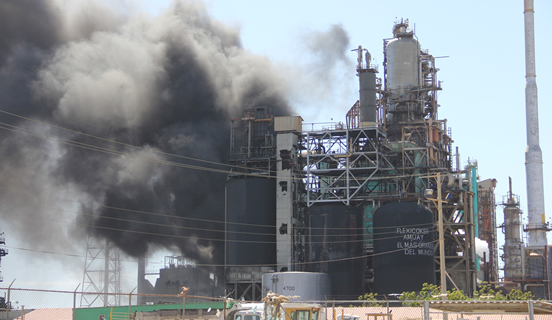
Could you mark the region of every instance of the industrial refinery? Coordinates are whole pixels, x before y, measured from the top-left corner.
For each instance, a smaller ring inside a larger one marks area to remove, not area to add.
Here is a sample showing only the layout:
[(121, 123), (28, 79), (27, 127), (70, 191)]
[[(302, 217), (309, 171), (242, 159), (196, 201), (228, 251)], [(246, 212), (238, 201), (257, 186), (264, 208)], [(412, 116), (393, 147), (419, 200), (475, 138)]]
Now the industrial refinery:
[[(383, 40), (383, 47), (366, 47), (357, 43), (341, 50), (357, 61), (346, 69), (348, 78), (358, 80), (358, 96), (343, 102), (342, 122), (310, 123), (299, 107), (293, 116), (284, 91), (278, 91), (271, 75), (259, 86), (265, 64), (240, 51), (250, 62), (246, 79), (252, 83), (246, 86), (236, 81), (216, 81), (222, 72), (231, 75), (237, 67), (210, 73), (194, 58), (203, 54), (185, 51), (197, 47), (193, 36), (183, 37), (183, 43), (175, 43), (175, 63), (153, 69), (171, 70), (155, 84), (157, 95), (144, 105), (145, 111), (131, 123), (112, 119), (112, 100), (98, 114), (123, 128), (116, 129), (88, 123), (90, 106), (74, 119), (67, 119), (64, 125), (80, 123), (71, 134), (98, 129), (97, 136), (86, 136), (80, 145), (92, 151), (110, 149), (91, 145), (87, 139), (99, 138), (118, 147), (125, 161), (107, 154), (69, 148), (61, 153), (52, 174), (83, 199), (79, 211), (79, 235), (88, 235), (82, 290), (99, 294), (81, 294), (80, 306), (119, 305), (121, 288), (121, 256), (125, 255), (139, 261), (136, 293), (141, 294), (139, 304), (160, 302), (148, 300), (148, 295), (177, 295), (184, 286), (190, 296), (221, 297), (258, 301), (269, 291), (306, 300), (351, 299), (370, 293), (394, 297), (404, 292), (420, 291), (424, 283), (440, 286), (443, 295), (453, 289), (471, 295), (483, 281), (505, 290), (531, 291), (537, 298), (550, 298), (551, 249), (545, 237), (550, 228), (545, 216), (542, 154), (539, 143), (538, 114), (532, 1), (525, 1), (525, 26), (527, 138), (526, 163), (528, 211), (523, 213), (517, 191), (523, 183), (511, 180), (508, 195), (494, 194), (499, 180), (484, 173), (473, 158), (461, 159), (462, 145), (454, 145), (451, 126), (456, 120), (443, 118), (439, 95), (445, 88), (440, 80), (439, 57), (423, 46), (408, 18), (389, 22), (389, 34), (376, 35)], [(52, 86), (51, 76), (61, 83), (75, 74), (64, 65), (90, 66), (80, 61), (64, 62), (82, 54), (60, 54), (51, 70), (40, 73), (46, 78), (29, 83), (45, 86), (41, 92), (78, 85)], [(222, 68), (231, 62), (217, 60), (220, 52), (234, 52), (240, 45), (231, 31), (211, 39), (217, 50), (205, 49), (211, 67)], [(166, 257), (161, 268), (147, 269), (148, 253), (166, 249), (179, 254)], [(101, 71), (89, 70), (91, 75), (119, 68), (108, 64), (112, 56), (107, 54)], [(88, 168), (117, 168), (99, 177)], [(187, 22), (176, 6), (174, 20)], [(380, 64), (371, 58), (380, 50), (384, 53)], [(99, 43), (93, 57), (105, 51), (105, 43)], [(194, 74), (205, 74), (203, 81), (187, 78)], [(186, 100), (182, 93), (202, 93)], [(134, 68), (129, 68), (128, 79), (133, 79)], [(199, 71), (186, 73), (192, 64)], [(94, 99), (79, 99), (72, 106)], [(228, 36), (228, 44), (220, 42), (222, 36)], [(180, 162), (165, 160), (177, 155)], [(0, 259), (8, 252), (0, 247)], [(141, 166), (146, 159), (155, 165)], [(248, 95), (264, 97), (247, 100)], [(200, 29), (198, 34), (214, 34)], [(168, 36), (175, 30), (167, 26)], [(28, 117), (17, 121), (35, 121)]]
[[(477, 181), (477, 163), (461, 168), (452, 143), (446, 120), (438, 118), (437, 92), (441, 90), (435, 59), (427, 50), (422, 50), (406, 19), (394, 24), (392, 38), (384, 40), (384, 59), (382, 71), (372, 63), (369, 51), (360, 46), (355, 50), (358, 55), (356, 73), (359, 79), (359, 100), (352, 103), (345, 122), (305, 132), (301, 117), (272, 117), (268, 106), (248, 111), (243, 118), (233, 120), (231, 140), (232, 163), (236, 168), (228, 178), (226, 206), (227, 226), (230, 236), (226, 245), (225, 280), (227, 292), (233, 291), (235, 296), (255, 300), (261, 296), (263, 287), (273, 287), (262, 283), (262, 275), (273, 269), (279, 280), (291, 272), (317, 272), (320, 278), (329, 278), (331, 296), (338, 299), (355, 298), (366, 292), (389, 294), (420, 290), (423, 283), (437, 283), (438, 279), (467, 292), (475, 291), (480, 264), (475, 251), (475, 238), (478, 234)], [(260, 228), (246, 227), (246, 223), (257, 225), (276, 225), (275, 243), (258, 238), (253, 243), (233, 241), (237, 231), (252, 233)]]
[[(493, 178), (480, 180), (476, 160), (462, 167), (458, 147), (454, 147), (447, 119), (439, 118), (438, 92), (442, 89), (435, 57), (421, 46), (407, 20), (402, 19), (393, 24), (392, 37), (384, 40), (384, 60), (381, 66), (372, 63), (370, 50), (360, 46), (353, 50), (357, 56), (356, 75), (359, 81), (359, 100), (352, 102), (345, 121), (321, 126), (304, 123), (301, 116), (275, 117), (269, 105), (246, 110), (241, 118), (232, 119), (230, 144), (232, 169), (226, 180), (225, 205), (225, 247), (224, 268), (217, 276), (201, 275), (192, 264), (171, 263), (161, 270), (161, 278), (156, 282), (168, 284), (177, 277), (176, 286), (186, 284), (193, 279), (198, 293), (217, 292), (236, 299), (259, 300), (269, 291), (289, 295), (300, 295), (303, 300), (355, 299), (367, 292), (390, 295), (420, 290), (424, 283), (440, 285), (443, 293), (454, 288), (469, 294), (475, 291), (482, 280), (499, 287), (530, 291), (538, 298), (549, 298), (550, 249), (545, 242), (549, 224), (545, 222), (542, 194), (542, 162), (538, 145), (538, 131), (528, 129), (527, 171), (529, 202), (529, 224), (521, 225), (519, 199), (511, 190), (503, 199), (504, 225), (497, 226), (498, 209), (494, 191), (497, 181)], [(530, 48), (528, 44), (527, 109), (536, 109), (536, 86)], [(157, 285), (141, 292), (170, 293)], [(482, 256), (476, 252), (482, 242), (487, 250)], [(500, 277), (500, 261), (504, 262), (504, 278)], [(142, 266), (138, 282), (143, 282), (145, 272)], [(189, 270), (176, 276), (178, 268)], [(522, 236), (522, 231), (528, 233), (528, 243)], [(498, 248), (499, 237), (506, 244)], [(525, 22), (530, 30), (530, 16)], [(196, 279), (206, 279), (201, 286)]]
[[(543, 125), (552, 115), (552, 108), (541, 107), (540, 130), (537, 85), (538, 69), (542, 106), (552, 103), (552, 62), (552, 42), (546, 40), (546, 20), (534, 22), (533, 0), (524, 0), (523, 20), (520, 0), (499, 6), (484, 1), (479, 7), (440, 1), (395, 3), (354, 1), (330, 7), (312, 1), (261, 3), (192, 0), (136, 1), (93, 1), (24, 0), (0, 4), (0, 118), (1, 184), (0, 277), (0, 320), (36, 315), (64, 310), (64, 319), (193, 319), (232, 320), (269, 319), (305, 320), (438, 319), (463, 319), (482, 314), (552, 315), (552, 254), (550, 216), (545, 213), (545, 184), (552, 176), (542, 165), (552, 154), (542, 138), (552, 135), (552, 126)], [(552, 5), (545, 3), (543, 13), (550, 15)], [(543, 53), (537, 69), (535, 51)]]

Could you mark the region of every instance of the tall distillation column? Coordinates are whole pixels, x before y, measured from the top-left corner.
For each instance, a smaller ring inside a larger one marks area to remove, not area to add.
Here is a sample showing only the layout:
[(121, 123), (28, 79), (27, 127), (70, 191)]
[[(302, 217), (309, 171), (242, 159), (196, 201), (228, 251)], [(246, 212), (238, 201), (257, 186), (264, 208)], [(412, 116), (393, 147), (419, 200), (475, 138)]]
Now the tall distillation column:
[(536, 80), (535, 53), (534, 28), (534, 11), (533, 0), (524, 0), (525, 41), (526, 69), (526, 126), (527, 134), (526, 163), (527, 196), (528, 198), (528, 223), (527, 227), (528, 235), (528, 247), (539, 248), (544, 248), (547, 244), (546, 234), (547, 228), (545, 221), (544, 194), (543, 185), (543, 167), (542, 154), (539, 143), (538, 100)]
[(402, 127), (414, 121), (423, 119), (425, 115), (424, 105), (417, 96), (421, 81), (420, 76), (420, 46), (418, 42), (414, 37), (414, 32), (408, 30), (408, 20), (402, 20), (394, 24), (393, 31), (394, 38), (384, 45), (385, 55), (385, 85), (388, 96), (387, 123), (388, 138), (392, 141), (401, 141)]
[(504, 197), (502, 205), (504, 206), (504, 224), (501, 226), (505, 235), (504, 255), (502, 257), (504, 264), (504, 280), (506, 288), (511, 289), (516, 286), (515, 281), (523, 278), (522, 269), (522, 243), (520, 227), (521, 223), (520, 214), (522, 213), (519, 207), (519, 196), (512, 193), (512, 182), (510, 177), (509, 182), (509, 190), (508, 195)]

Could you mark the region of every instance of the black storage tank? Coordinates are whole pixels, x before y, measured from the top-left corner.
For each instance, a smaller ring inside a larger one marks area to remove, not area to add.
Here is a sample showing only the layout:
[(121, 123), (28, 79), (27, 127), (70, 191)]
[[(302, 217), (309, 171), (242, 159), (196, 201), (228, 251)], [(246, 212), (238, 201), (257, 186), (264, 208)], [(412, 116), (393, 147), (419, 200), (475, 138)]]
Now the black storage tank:
[(387, 204), (377, 209), (373, 216), (374, 260), (374, 293), (381, 294), (398, 294), (408, 291), (420, 291), (424, 283), (435, 284), (434, 235), (434, 229), (433, 213), (425, 207), (415, 203), (405, 202)]
[(260, 264), (265, 265), (276, 265), (276, 187), (274, 179), (264, 178), (248, 177), (239, 179), (234, 178), (227, 181), (226, 188), (226, 218), (227, 222), (226, 243), (226, 265), (235, 266), (248, 266)]
[(324, 204), (310, 207), (308, 220), (310, 235), (308, 255), (308, 261), (313, 263), (307, 265), (308, 271), (329, 273), (330, 278), (332, 299), (356, 299), (364, 293), (364, 278), (365, 260), (363, 254), (362, 207), (347, 206), (343, 204)]

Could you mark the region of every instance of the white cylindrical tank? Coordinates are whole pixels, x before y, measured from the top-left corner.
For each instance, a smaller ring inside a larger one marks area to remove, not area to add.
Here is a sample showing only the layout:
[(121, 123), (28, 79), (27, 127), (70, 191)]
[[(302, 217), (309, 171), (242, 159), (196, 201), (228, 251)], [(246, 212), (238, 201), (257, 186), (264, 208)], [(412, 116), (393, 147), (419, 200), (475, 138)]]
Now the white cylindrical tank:
[(406, 33), (388, 42), (386, 47), (387, 63), (386, 69), (387, 75), (387, 80), (386, 89), (393, 95), (401, 95), (415, 87), (420, 86), (420, 58), (420, 46), (417, 40), (413, 38), (413, 33)]
[(293, 301), (323, 301), (326, 297), (330, 297), (331, 293), (331, 287), (329, 275), (325, 273), (307, 272), (276, 272), (272, 273), (268, 273), (263, 275), (262, 279), (263, 297), (270, 291), (281, 295), (290, 296), (299, 296)]

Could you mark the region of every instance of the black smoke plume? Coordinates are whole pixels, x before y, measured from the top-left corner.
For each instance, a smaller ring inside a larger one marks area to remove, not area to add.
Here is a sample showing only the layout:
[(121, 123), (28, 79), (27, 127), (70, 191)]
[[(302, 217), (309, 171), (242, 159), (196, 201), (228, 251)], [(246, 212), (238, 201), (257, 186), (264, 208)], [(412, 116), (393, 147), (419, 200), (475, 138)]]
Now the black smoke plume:
[[(286, 115), (289, 111), (284, 83), (267, 58), (248, 53), (241, 45), (238, 31), (213, 19), (200, 1), (174, 1), (168, 10), (155, 17), (140, 13), (124, 14), (121, 10), (90, 1), (70, 1), (71, 8), (61, 6), (62, 1), (30, 0), (8, 0), (0, 3), (0, 109), (41, 122), (1, 114), (0, 151), (2, 155), (0, 201), (3, 222), (12, 230), (26, 235), (26, 241), (37, 248), (57, 249), (61, 238), (84, 238), (87, 231), (111, 240), (129, 255), (138, 257), (157, 247), (178, 248), (184, 256), (202, 263), (221, 263), (224, 225), (213, 221), (224, 221), (224, 173), (181, 167), (188, 165), (220, 170), (226, 167), (167, 155), (162, 152), (221, 163), (228, 160), (230, 118), (242, 115), (244, 109), (259, 106), (270, 106), (276, 115)], [(49, 124), (88, 134), (83, 135), (53, 127)], [(119, 142), (125, 145), (94, 138), (90, 135)], [(167, 160), (181, 165), (167, 165)]]

